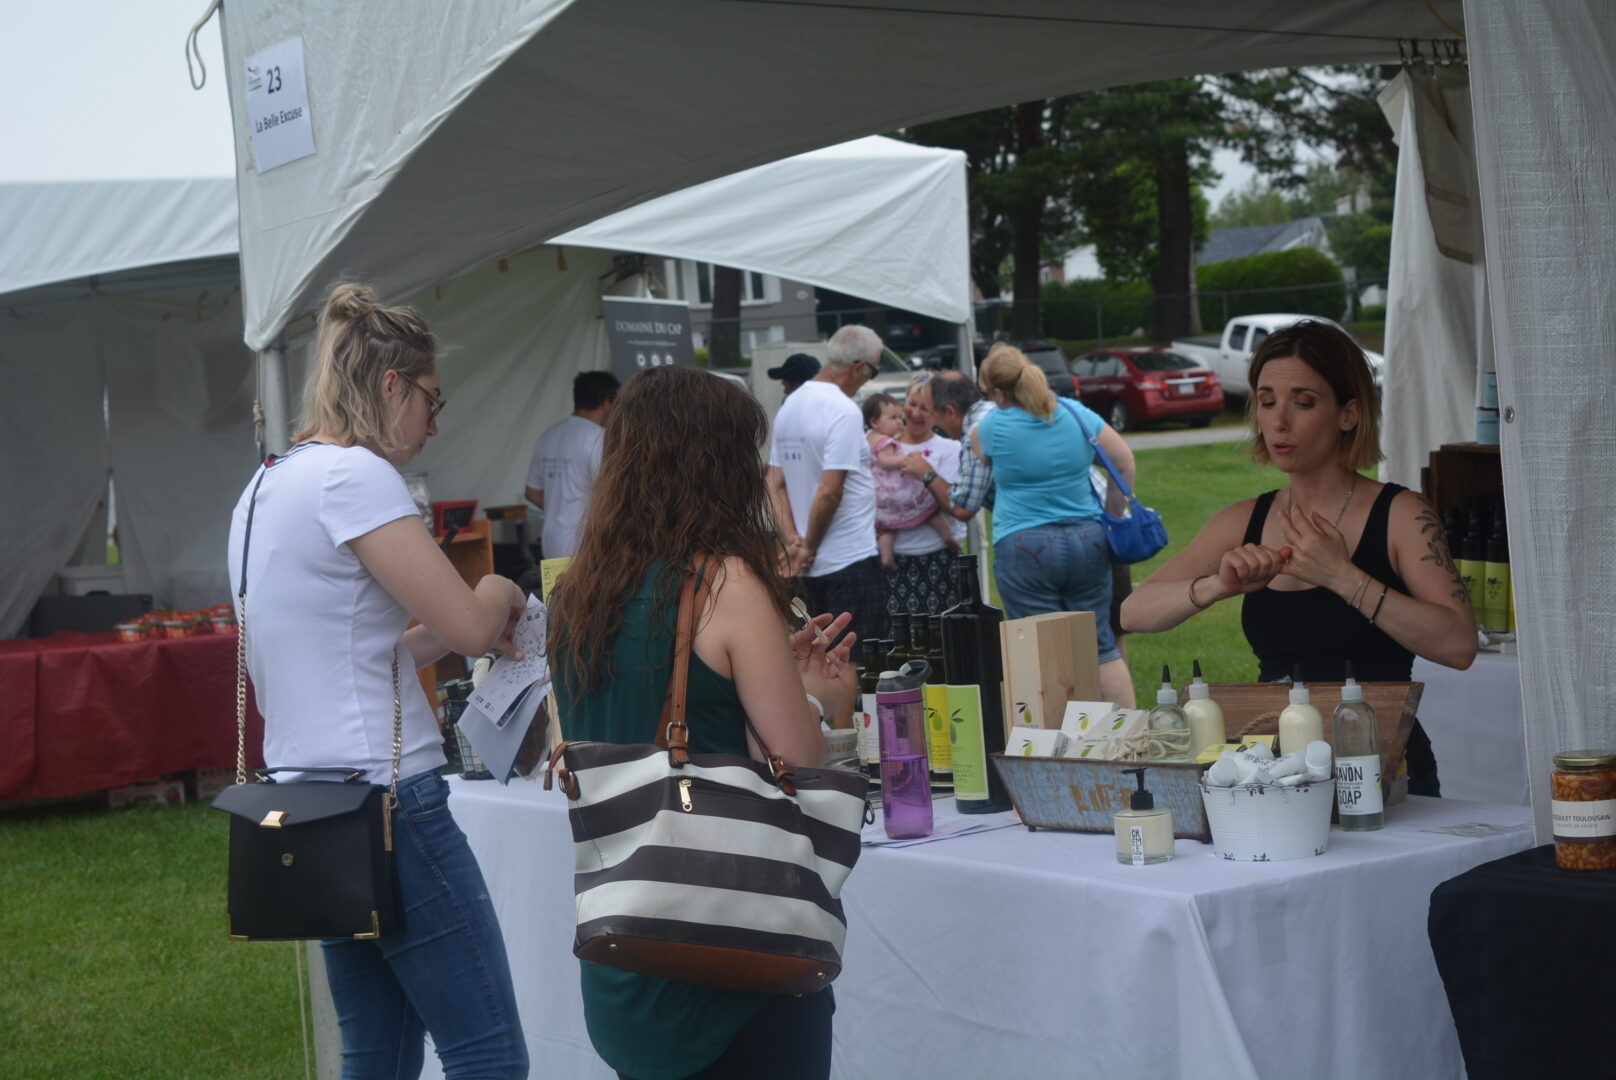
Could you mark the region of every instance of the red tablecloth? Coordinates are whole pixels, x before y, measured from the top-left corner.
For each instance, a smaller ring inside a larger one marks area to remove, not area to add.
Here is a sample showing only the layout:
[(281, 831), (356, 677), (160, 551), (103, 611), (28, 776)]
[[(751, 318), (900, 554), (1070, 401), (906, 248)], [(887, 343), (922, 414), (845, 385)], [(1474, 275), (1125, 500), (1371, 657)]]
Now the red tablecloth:
[[(111, 633), (87, 634), (64, 632), (50, 638), (0, 641), (0, 801), (75, 795), (151, 779), (174, 770), (234, 766), (236, 749), (235, 700), (235, 635), (216, 635), (122, 643)], [(249, 764), (259, 764), (263, 728), (249, 689), (247, 739)]]

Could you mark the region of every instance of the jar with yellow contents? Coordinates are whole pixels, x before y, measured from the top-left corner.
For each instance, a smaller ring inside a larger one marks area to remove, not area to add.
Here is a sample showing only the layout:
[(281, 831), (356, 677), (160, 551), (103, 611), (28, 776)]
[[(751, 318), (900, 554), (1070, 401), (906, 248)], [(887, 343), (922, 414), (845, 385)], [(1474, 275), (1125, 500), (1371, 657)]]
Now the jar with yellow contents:
[(1557, 754), (1554, 759), (1555, 769), (1551, 775), (1552, 817), (1557, 866), (1570, 870), (1616, 870), (1616, 750), (1583, 750)]

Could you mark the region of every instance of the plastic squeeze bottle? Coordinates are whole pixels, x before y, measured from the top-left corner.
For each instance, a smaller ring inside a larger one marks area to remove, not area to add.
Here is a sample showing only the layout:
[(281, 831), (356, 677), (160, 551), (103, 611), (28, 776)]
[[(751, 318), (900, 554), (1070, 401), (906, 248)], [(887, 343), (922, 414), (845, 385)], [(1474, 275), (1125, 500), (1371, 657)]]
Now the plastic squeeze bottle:
[(1301, 677), (1301, 670), (1299, 665), (1294, 669), (1292, 686), (1289, 692), (1289, 705), (1281, 712), (1278, 721), (1280, 755), (1298, 751), (1305, 751), (1308, 744), (1324, 738), (1323, 716), (1310, 704), (1310, 694)]
[(1378, 743), (1378, 726), (1375, 712), (1364, 699), (1362, 689), (1355, 680), (1349, 660), (1341, 701), (1332, 714), (1332, 736), (1334, 744), (1336, 775), (1336, 793), (1340, 826), (1345, 831), (1368, 831), (1381, 829), (1385, 823), (1381, 783), (1381, 761)]
[(1189, 723), (1191, 758), (1196, 757), (1209, 746), (1215, 743), (1224, 743), (1227, 739), (1221, 706), (1210, 698), (1209, 686), (1204, 682), (1200, 665), (1197, 658), (1193, 663), (1193, 680), (1188, 689), (1188, 701), (1181, 707)]
[(1178, 704), (1178, 694), (1172, 684), (1168, 665), (1163, 664), (1163, 683), (1157, 694), (1157, 704), (1149, 713), (1146, 721), (1148, 741), (1146, 755), (1148, 760), (1162, 762), (1192, 762), (1190, 725), (1184, 711)]

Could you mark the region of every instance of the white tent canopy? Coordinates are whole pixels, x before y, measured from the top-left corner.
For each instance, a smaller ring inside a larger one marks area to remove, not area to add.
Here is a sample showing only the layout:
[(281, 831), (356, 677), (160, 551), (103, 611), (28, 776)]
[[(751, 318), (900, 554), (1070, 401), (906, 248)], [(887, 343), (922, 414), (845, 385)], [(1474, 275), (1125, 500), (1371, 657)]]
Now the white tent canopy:
[[(226, 595), (222, 547), (229, 508), (255, 461), (251, 415), (254, 384), (251, 352), (242, 345), (233, 183), (225, 180), (0, 185), (0, 280), (20, 284), (1, 296), (14, 317), (0, 322), (0, 368), (16, 392), (0, 408), (0, 457), (19, 466), (4, 473), (11, 505), (38, 508), (0, 522), (0, 551), (7, 552), (0, 584), (0, 637), (16, 633), (51, 575), (68, 560), (115, 473), (126, 586), (177, 606), (216, 602)], [(776, 163), (655, 200), (532, 250), (435, 285), (412, 297), (447, 346), (442, 372), (455, 408), (444, 421), (453, 438), (433, 442), (417, 462), (440, 497), (476, 498), (486, 505), (520, 500), (530, 448), (539, 431), (571, 410), (570, 383), (575, 372), (607, 365), (598, 302), (616, 250), (703, 260), (817, 284), (941, 318), (960, 320), (969, 312), (965, 163), (961, 153), (871, 138)]]
[(211, 257), (235, 256), (239, 247), (235, 187), (229, 177), (180, 180), (90, 181), (39, 183), (0, 183), (0, 297), (35, 287)]
[[(534, 0), (513, 8), (490, 3), (412, 15), (377, 0), (236, 0), (223, 27), (240, 162), (251, 162), (241, 84), (246, 57), (298, 34), (305, 37), (317, 154), (264, 174), (240, 174), (248, 344), (262, 348), (312, 307), (323, 284), (340, 269), (372, 279), (393, 297), (668, 190), (852, 136), (1044, 96), (1202, 72), (1395, 59), (1397, 39), (1453, 38), (1449, 25), (1467, 28), (1490, 329), (1504, 408), (1502, 454), (1517, 572), (1525, 698), (1552, 708), (1553, 722), (1527, 711), (1536, 783), (1550, 742), (1616, 742), (1615, 684), (1603, 673), (1616, 626), (1616, 531), (1611, 530), (1612, 455), (1584, 458), (1579, 448), (1608, 442), (1616, 384), (1587, 376), (1586, 359), (1616, 352), (1608, 286), (1616, 279), (1616, 154), (1605, 134), (1616, 100), (1608, 62), (1616, 43), (1607, 0), (1465, 0), (1463, 20), (1450, 6), (1404, 0), (1236, 0), (1213, 7), (1160, 0), (1000, 0), (855, 0), (810, 4), (707, 0), (671, 5), (648, 0)], [(1580, 607), (1594, 622), (1576, 627), (1565, 618)], [(1540, 835), (1547, 809), (1539, 791)]]
[(966, 323), (972, 314), (965, 153), (919, 146), (881, 137), (868, 137), (747, 170), (640, 204), (555, 238), (552, 243), (639, 252), (707, 262), (784, 277), (956, 323)]
[[(1426, 5), (1415, 0), (1231, 0), (1214, 8), (1167, 0), (995, 0), (845, 0), (831, 5), (710, 0), (539, 0), (458, 4), (449, 19), (439, 8), (366, 0), (235, 0), (223, 10), (224, 43), (238, 152), (247, 343), (265, 349), (295, 320), (312, 315), (326, 285), (343, 274), (371, 282), (396, 299), (654, 196), (848, 138), (1038, 97), (1202, 72), (1395, 59), (1398, 38), (1450, 37)], [(297, 36), (303, 39), (315, 154), (257, 174), (244, 101), (247, 58)]]

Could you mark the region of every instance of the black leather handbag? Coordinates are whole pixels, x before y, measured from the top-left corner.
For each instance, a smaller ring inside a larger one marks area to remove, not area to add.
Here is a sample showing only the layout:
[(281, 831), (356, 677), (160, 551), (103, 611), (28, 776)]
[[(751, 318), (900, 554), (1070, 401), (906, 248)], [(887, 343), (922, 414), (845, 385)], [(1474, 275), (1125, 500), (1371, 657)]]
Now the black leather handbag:
[[(246, 567), (258, 484), (278, 459), (271, 457), (253, 490), (243, 544), (242, 579), (238, 592), (237, 711), (238, 740), (236, 784), (218, 794), (211, 806), (230, 815), (227, 905), (231, 940), (295, 940), (321, 938), (373, 939), (402, 925), (393, 861), (392, 813), (396, 807), (402, 736), (399, 663), (396, 646), (391, 667), (394, 699), (391, 786), (364, 782), (362, 769), (322, 767), (287, 767), (254, 769), (250, 778), (245, 763), (246, 643), (247, 632)], [(335, 779), (276, 782), (273, 773), (332, 774)]]

